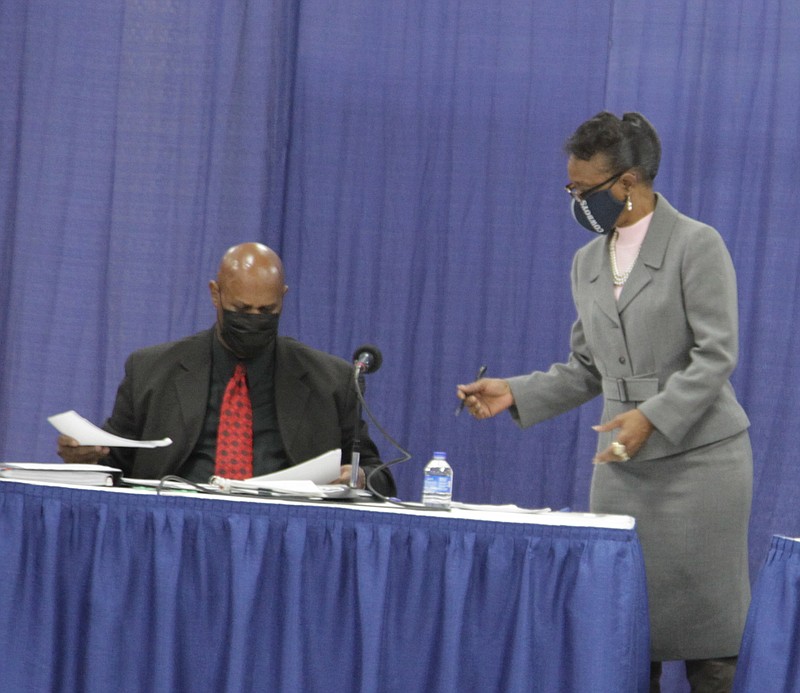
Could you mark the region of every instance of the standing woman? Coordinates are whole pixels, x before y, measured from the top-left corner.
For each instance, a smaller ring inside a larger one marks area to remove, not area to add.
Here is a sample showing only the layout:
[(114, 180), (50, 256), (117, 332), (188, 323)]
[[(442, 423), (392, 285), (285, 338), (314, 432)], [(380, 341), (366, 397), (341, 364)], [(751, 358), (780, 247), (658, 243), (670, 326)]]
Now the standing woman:
[(506, 411), (524, 428), (563, 413), (601, 394), (605, 401), (589, 498), (592, 512), (628, 514), (635, 517), (645, 560), (651, 623), (651, 691), (658, 691), (662, 660), (684, 660), (692, 692), (730, 691), (749, 600), (747, 533), (752, 491), (752, 455), (747, 431), (749, 422), (728, 381), (739, 353), (735, 270), (720, 235), (711, 227), (681, 214), (652, 188), (660, 164), (661, 143), (652, 125), (639, 113), (627, 113), (621, 119), (605, 111), (580, 125), (567, 142), (570, 207), (577, 222), (599, 236), (576, 252), (571, 271), (572, 292), (578, 315), (572, 329), (570, 359), (541, 372), (505, 379), (484, 379), (458, 387), (458, 395), (478, 420)]

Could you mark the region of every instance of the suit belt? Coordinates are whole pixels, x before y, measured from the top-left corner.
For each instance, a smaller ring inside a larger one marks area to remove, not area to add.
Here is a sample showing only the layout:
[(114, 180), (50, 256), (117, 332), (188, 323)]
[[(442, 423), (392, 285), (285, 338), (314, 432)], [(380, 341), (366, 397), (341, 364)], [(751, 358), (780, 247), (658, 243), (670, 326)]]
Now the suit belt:
[(602, 387), (605, 398), (616, 401), (625, 402), (642, 402), (655, 395), (659, 392), (659, 382), (658, 378), (629, 377), (622, 378), (618, 378), (602, 377)]

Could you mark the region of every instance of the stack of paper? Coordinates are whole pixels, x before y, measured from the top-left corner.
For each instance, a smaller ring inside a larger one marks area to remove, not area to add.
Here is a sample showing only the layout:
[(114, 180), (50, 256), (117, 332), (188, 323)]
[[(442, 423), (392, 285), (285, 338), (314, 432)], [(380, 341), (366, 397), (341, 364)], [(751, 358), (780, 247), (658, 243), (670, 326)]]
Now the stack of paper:
[(339, 476), (341, 461), (341, 449), (334, 449), (297, 465), (269, 474), (242, 480), (232, 480), (214, 476), (211, 480), (211, 485), (228, 493), (271, 492), (277, 495), (312, 498), (341, 498), (353, 495), (354, 490), (343, 484), (330, 483)]
[(0, 478), (21, 481), (33, 481), (60, 484), (71, 484), (93, 486), (113, 486), (115, 478), (121, 477), (121, 470), (112, 467), (94, 464), (71, 464), (19, 463), (7, 462), (0, 464)]

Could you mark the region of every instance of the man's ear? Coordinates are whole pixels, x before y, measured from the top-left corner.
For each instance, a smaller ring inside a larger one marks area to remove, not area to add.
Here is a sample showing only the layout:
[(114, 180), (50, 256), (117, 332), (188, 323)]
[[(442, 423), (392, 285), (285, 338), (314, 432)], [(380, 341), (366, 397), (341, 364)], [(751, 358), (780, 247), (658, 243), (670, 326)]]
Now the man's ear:
[(218, 283), (214, 280), (209, 280), (209, 288), (211, 296), (212, 303), (215, 308), (219, 308), (221, 303), (220, 292)]

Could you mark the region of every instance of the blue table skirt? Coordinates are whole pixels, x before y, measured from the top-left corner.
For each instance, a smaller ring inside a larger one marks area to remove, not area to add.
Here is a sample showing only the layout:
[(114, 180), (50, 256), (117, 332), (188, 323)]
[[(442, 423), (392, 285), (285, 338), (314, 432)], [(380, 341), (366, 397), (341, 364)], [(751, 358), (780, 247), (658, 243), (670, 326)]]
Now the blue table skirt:
[(748, 615), (738, 662), (734, 689), (735, 693), (800, 693), (800, 542), (782, 536), (773, 536), (766, 561), (758, 575)]
[(537, 691), (544, 693), (646, 691), (649, 666), (647, 611), (643, 560), (635, 531), (495, 522), (353, 510), (335, 506), (229, 502), (185, 496), (159, 496), (1, 482), (0, 495), (0, 682), (6, 691), (159, 692), (307, 691), (427, 693)]

